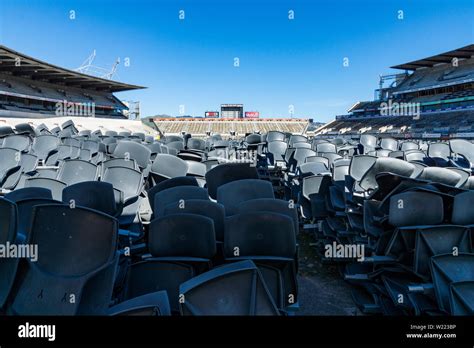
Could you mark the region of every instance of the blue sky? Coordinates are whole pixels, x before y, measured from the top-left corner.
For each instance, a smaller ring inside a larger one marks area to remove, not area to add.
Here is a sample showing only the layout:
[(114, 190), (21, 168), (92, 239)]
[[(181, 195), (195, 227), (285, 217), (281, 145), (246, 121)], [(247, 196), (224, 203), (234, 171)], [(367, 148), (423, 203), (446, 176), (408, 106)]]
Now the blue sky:
[[(110, 67), (118, 56), (122, 59), (116, 78), (121, 81), (145, 86), (149, 89), (116, 94), (123, 100), (140, 100), (142, 116), (161, 114), (177, 115), (182, 104), (186, 114), (202, 116), (206, 110), (218, 110), (221, 103), (243, 103), (246, 111), (259, 111), (262, 117), (289, 117), (289, 105), (294, 105), (295, 117), (311, 117), (318, 121), (327, 121), (344, 112), (358, 100), (371, 100), (380, 74), (391, 73), (390, 66), (457, 48), (474, 42), (474, 0), (324, 0), (114, 0), (90, 1), (0, 0), (0, 43), (21, 52), (66, 68), (77, 68), (95, 48), (97, 52), (96, 65)], [(179, 10), (185, 10), (185, 20), (179, 20)], [(294, 10), (294, 20), (288, 20), (288, 10)], [(240, 58), (240, 67), (234, 67), (234, 57)], [(349, 67), (342, 66), (344, 57), (349, 58)], [(127, 57), (131, 60), (129, 68), (122, 64)], [(76, 19), (70, 20), (70, 10), (75, 11)], [(397, 18), (399, 9), (403, 11), (403, 20)]]

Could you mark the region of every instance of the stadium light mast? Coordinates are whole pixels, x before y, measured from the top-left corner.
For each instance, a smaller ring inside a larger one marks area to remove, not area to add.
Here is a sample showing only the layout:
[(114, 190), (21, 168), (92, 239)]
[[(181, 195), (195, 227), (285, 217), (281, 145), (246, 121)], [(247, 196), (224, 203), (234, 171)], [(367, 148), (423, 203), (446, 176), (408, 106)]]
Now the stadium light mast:
[(96, 55), (96, 50), (94, 49), (90, 56), (85, 60), (81, 66), (75, 69), (77, 72), (106, 79), (111, 80), (115, 74), (120, 63), (120, 58), (117, 58), (114, 64), (110, 70), (100, 67), (93, 65)]

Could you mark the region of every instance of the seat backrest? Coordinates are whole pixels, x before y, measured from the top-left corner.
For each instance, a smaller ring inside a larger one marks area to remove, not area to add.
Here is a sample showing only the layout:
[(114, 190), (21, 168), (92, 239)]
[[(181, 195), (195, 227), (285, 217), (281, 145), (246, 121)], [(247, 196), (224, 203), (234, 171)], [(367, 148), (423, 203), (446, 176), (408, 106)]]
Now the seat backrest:
[(30, 154), (22, 154), (21, 157), (20, 164), (22, 167), (22, 172), (27, 173), (35, 170), (38, 164), (38, 160), (37, 156)]
[(258, 179), (258, 173), (256, 167), (252, 167), (249, 163), (224, 163), (217, 166), (206, 172), (205, 178), (210, 198), (217, 199), (217, 191), (219, 187), (223, 185), (237, 180), (250, 179)]
[(62, 200), (65, 204), (70, 204), (73, 199), (75, 206), (80, 206), (96, 210), (111, 216), (116, 216), (118, 208), (116, 202), (114, 190), (112, 184), (106, 182), (90, 181), (85, 181), (67, 187), (63, 189)]
[(194, 257), (207, 259), (211, 259), (216, 253), (216, 241), (213, 220), (205, 216), (195, 214), (181, 213), (163, 216), (155, 219), (150, 223), (149, 238), (149, 250), (152, 255), (156, 257)]
[(92, 163), (85, 161), (75, 159), (77, 160), (67, 160), (62, 163), (59, 169), (58, 175), (57, 179), (69, 185), (72, 185), (80, 182), (89, 181), (93, 181), (97, 180), (98, 176), (98, 167)]
[(452, 213), (452, 218), (451, 223), (459, 225), (474, 225), (474, 212), (473, 208), (474, 200), (474, 191), (467, 191), (465, 192), (459, 193), (454, 197), (454, 201)]
[(237, 206), (242, 202), (249, 200), (260, 198), (274, 198), (274, 193), (272, 184), (270, 182), (256, 179), (245, 179), (231, 182), (221, 186), (217, 190), (217, 201), (224, 205), (227, 216), (235, 214), (237, 211)]
[(394, 151), (398, 150), (398, 142), (396, 139), (392, 138), (382, 138), (380, 141), (380, 147), (383, 149), (387, 150)]
[(178, 186), (166, 189), (156, 193), (154, 197), (153, 211), (156, 216), (162, 216), (164, 213), (165, 207), (171, 204), (177, 205), (178, 207), (186, 204), (186, 200), (191, 199), (208, 200), (209, 198), (208, 194), (206, 189), (200, 187), (192, 186)]
[(294, 204), (284, 200), (278, 199), (261, 198), (257, 199), (245, 201), (239, 204), (237, 208), (237, 214), (241, 214), (255, 212), (271, 212), (280, 214), (285, 215), (291, 218), (294, 224), (294, 230), (297, 235), (299, 231), (299, 222), (297, 209)]
[(159, 192), (171, 188), (181, 186), (192, 186), (199, 187), (196, 177), (186, 176), (180, 176), (182, 177), (177, 177), (165, 180), (159, 183), (151, 188), (147, 191), (149, 203), (154, 212), (154, 203), (155, 195)]
[(64, 183), (55, 179), (47, 178), (34, 177), (25, 180), (25, 188), (32, 187), (38, 187), (45, 188), (50, 190), (54, 199), (60, 201), (62, 198), (62, 193), (63, 189), (67, 186), (66, 183)]
[(325, 153), (337, 153), (337, 148), (335, 144), (331, 143), (318, 143), (320, 144), (316, 144), (316, 152), (320, 153), (324, 152)]
[(376, 175), (384, 172), (402, 176), (410, 177), (413, 173), (415, 169), (414, 165), (405, 161), (399, 159), (387, 157), (379, 157), (374, 163), (370, 169), (365, 173), (360, 181), (360, 186), (365, 190), (372, 190), (377, 189), (378, 185), (376, 181)]
[(449, 144), (439, 142), (441, 143), (433, 143), (429, 144), (428, 151), (428, 156), (432, 158), (439, 158), (447, 160), (450, 156), (450, 149)]
[(113, 187), (123, 192), (124, 198), (125, 201), (140, 194), (143, 188), (143, 174), (139, 171), (130, 168), (118, 167), (111, 167), (107, 168), (101, 181), (110, 182), (113, 186)]
[(153, 162), (151, 169), (151, 172), (165, 178), (172, 178), (176, 177), (185, 176), (187, 172), (188, 167), (187, 163), (183, 160), (175, 156), (162, 153), (164, 154), (158, 154)]
[(113, 153), (113, 157), (118, 158), (133, 159), (141, 169), (145, 168), (150, 164), (151, 150), (147, 146), (137, 143), (130, 141), (120, 141), (115, 148)]
[(187, 175), (189, 175), (201, 177), (205, 177), (206, 171), (207, 173), (207, 168), (206, 164), (199, 162), (189, 160), (187, 161), (186, 161), (188, 166)]
[(423, 225), (436, 225), (442, 223), (444, 218), (444, 206), (442, 197), (434, 193), (415, 191), (409, 191), (397, 194), (390, 197), (389, 210), (389, 223), (393, 226), (397, 227)]
[(364, 175), (373, 165), (377, 159), (378, 158), (374, 156), (364, 155), (358, 155), (352, 157), (349, 170), (349, 175), (357, 181), (360, 181)]
[(48, 199), (52, 199), (52, 195), (51, 190), (41, 187), (27, 187), (25, 188), (17, 189), (6, 194), (4, 198), (14, 202), (16, 202), (21, 200), (37, 198), (43, 199), (44, 198)]
[(272, 154), (273, 156), (274, 161), (284, 161), (285, 159), (284, 157), (288, 147), (287, 143), (283, 141), (272, 141), (268, 143), (267, 148), (268, 152)]
[(405, 141), (401, 143), (400, 149), (403, 151), (413, 150), (417, 150), (419, 149), (419, 145), (415, 142), (411, 141)]
[(284, 257), (293, 258), (296, 252), (296, 235), (294, 229), (294, 222), (289, 216), (271, 212), (254, 212), (239, 214), (226, 218), (225, 223), (224, 246), (224, 257), (231, 258), (236, 256), (235, 252), (237, 247), (239, 257), (252, 256)]
[(279, 315), (279, 312), (260, 271), (254, 263), (248, 259), (244, 261), (236, 262), (218, 267), (195, 277), (181, 284), (179, 288), (179, 293), (185, 295), (186, 301), (180, 301), (180, 310), (182, 315), (242, 315)]
[(36, 137), (35, 136), (32, 147), (33, 152), (40, 160), (44, 160), (51, 151), (56, 149), (59, 144), (60, 140), (56, 136), (52, 135), (41, 135)]
[(425, 167), (421, 173), (417, 178), (420, 179), (442, 184), (455, 187), (462, 179), (462, 175), (454, 171), (445, 168), (437, 167)]
[(164, 216), (172, 214), (179, 214), (183, 213), (190, 214), (195, 214), (205, 216), (213, 220), (216, 237), (216, 241), (223, 241), (224, 233), (224, 225), (225, 211), (223, 205), (209, 200), (195, 199), (186, 199), (183, 205), (172, 203), (165, 207), (162, 215)]
[(285, 134), (281, 132), (275, 131), (269, 131), (267, 135), (267, 139), (266, 139), (268, 143), (275, 141), (284, 141), (285, 139)]
[(11, 148), (15, 149), (22, 152), (27, 151), (28, 151), (29, 148), (31, 143), (30, 137), (25, 135), (20, 135), (14, 134), (8, 136), (4, 138), (3, 142), (2, 147)]

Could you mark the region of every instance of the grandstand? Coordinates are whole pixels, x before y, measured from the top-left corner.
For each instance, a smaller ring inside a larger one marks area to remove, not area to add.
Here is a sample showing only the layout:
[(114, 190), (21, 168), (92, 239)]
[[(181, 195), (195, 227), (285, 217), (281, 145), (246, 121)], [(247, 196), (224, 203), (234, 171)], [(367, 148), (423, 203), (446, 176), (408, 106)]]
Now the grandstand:
[[(474, 45), (469, 45), (461, 48), (404, 64), (396, 65), (391, 68), (406, 71), (402, 74), (388, 75), (393, 81), (391, 85), (384, 88), (382, 82), (385, 77), (381, 77), (381, 86), (377, 91), (377, 99), (373, 101), (358, 102), (348, 110), (349, 114), (338, 116), (334, 120), (318, 130), (317, 134), (322, 137), (333, 136), (340, 136), (357, 137), (364, 133), (371, 134), (388, 134), (395, 137), (404, 138), (442, 138), (457, 137), (474, 138)], [(416, 107), (418, 114), (408, 113), (391, 114), (384, 111), (396, 111), (392, 108), (383, 108), (388, 104), (401, 106), (405, 105)]]
[(252, 119), (238, 118), (161, 118), (150, 118), (158, 130), (165, 135), (181, 135), (183, 132), (192, 134), (196, 137), (205, 137), (211, 134), (219, 134), (223, 137), (238, 136), (243, 136), (256, 132), (263, 133), (275, 130), (287, 133), (296, 134), (304, 134), (308, 128), (309, 124), (309, 119), (269, 118)]
[(144, 87), (132, 85), (84, 74), (56, 66), (18, 52), (4, 46), (0, 46), (0, 117), (43, 118), (61, 116), (78, 116), (112, 118), (126, 118), (122, 113), (129, 108), (112, 94), (117, 92), (140, 89)]

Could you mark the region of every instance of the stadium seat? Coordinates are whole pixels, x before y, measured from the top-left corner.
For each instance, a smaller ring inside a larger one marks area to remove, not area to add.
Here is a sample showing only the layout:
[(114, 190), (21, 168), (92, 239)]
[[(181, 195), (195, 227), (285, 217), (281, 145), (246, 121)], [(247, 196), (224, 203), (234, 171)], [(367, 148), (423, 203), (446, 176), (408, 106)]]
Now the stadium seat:
[(286, 215), (268, 212), (253, 212), (236, 215), (226, 218), (224, 240), (224, 256), (228, 262), (250, 259), (257, 264), (278, 307), (282, 309), (297, 303), (296, 266), (294, 260), (296, 249), (296, 240), (294, 228), (294, 221)]
[(208, 200), (209, 198), (208, 194), (206, 189), (199, 187), (191, 186), (178, 186), (170, 188), (157, 192), (154, 196), (153, 212), (156, 217), (163, 216), (164, 211), (166, 206), (173, 204), (179, 207), (185, 206), (187, 200)]
[(89, 181), (94, 181), (98, 179), (98, 167), (92, 163), (81, 160), (67, 160), (62, 163), (59, 169), (57, 179), (67, 185), (72, 185), (80, 182)]
[(166, 290), (170, 300), (171, 309), (175, 312), (179, 311), (179, 285), (202, 271), (208, 270), (210, 261), (216, 252), (216, 241), (213, 221), (209, 218), (194, 214), (172, 214), (155, 219), (150, 223), (149, 242), (149, 249), (151, 256), (137, 263), (132, 264), (127, 274), (126, 299), (135, 297), (159, 290)]
[(25, 188), (34, 187), (46, 188), (50, 190), (54, 199), (60, 201), (62, 200), (62, 193), (63, 189), (67, 186), (67, 184), (58, 180), (49, 178), (34, 177), (32, 178), (26, 179), (25, 184)]
[[(21, 284), (12, 301), (11, 312), (18, 315), (48, 315), (105, 314), (111, 298), (115, 272), (109, 272), (108, 277), (99, 276), (117, 263), (116, 245), (118, 230), (116, 219), (92, 210), (77, 207), (73, 209), (63, 205), (41, 205), (33, 208), (33, 219), (30, 243), (38, 246), (38, 262), (27, 261), (27, 267), (21, 270)], [(86, 289), (94, 286), (93, 282), (100, 282), (105, 287), (92, 293)], [(99, 303), (99, 299), (104, 301)]]
[(263, 278), (259, 270), (252, 261), (247, 260), (218, 267), (191, 279), (181, 284), (179, 288), (179, 293), (183, 295), (186, 300), (180, 304), (180, 310), (181, 314), (186, 316), (215, 315), (279, 315), (279, 312)]
[[(5, 246), (9, 244), (19, 244), (25, 242), (17, 238), (17, 224), (18, 216), (17, 207), (15, 203), (7, 199), (0, 198), (0, 243)], [(0, 309), (3, 308), (12, 289), (19, 262), (19, 258), (0, 258), (0, 271), (2, 275), (0, 279)]]
[(258, 173), (256, 168), (247, 163), (225, 163), (217, 166), (206, 172), (206, 176), (205, 177), (210, 198), (217, 199), (217, 194), (218, 188), (222, 185), (229, 183), (233, 181), (245, 179), (258, 179)]
[(260, 198), (274, 198), (274, 191), (271, 183), (255, 179), (246, 179), (242, 180), (233, 181), (221, 186), (217, 190), (217, 202), (224, 205), (226, 213), (226, 217), (237, 213), (237, 208), (240, 203), (250, 200)]
[(151, 167), (151, 171), (150, 173), (155, 183), (158, 183), (164, 180), (171, 178), (183, 176), (187, 174), (188, 167), (187, 162), (183, 160), (172, 155), (162, 153), (156, 156)]

